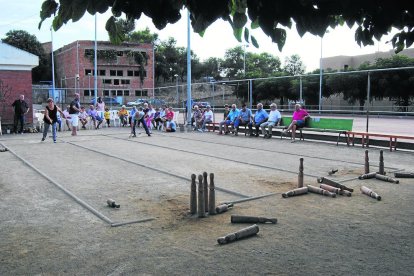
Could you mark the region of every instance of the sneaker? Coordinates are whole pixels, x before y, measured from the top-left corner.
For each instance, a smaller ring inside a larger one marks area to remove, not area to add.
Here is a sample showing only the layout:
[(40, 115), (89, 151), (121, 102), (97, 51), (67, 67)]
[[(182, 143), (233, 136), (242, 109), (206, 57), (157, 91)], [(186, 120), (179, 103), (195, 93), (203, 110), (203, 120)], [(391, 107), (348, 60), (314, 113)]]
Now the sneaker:
[(199, 132), (203, 132), (203, 130), (201, 129), (197, 129)]
[(56, 140), (52, 141), (55, 143), (56, 143)]
[(133, 137), (138, 137), (135, 135), (135, 134), (131, 136)]
[(295, 140), (292, 140), (291, 143), (295, 143)]
[(236, 129), (234, 132), (235, 137), (236, 136), (238, 136), (238, 131)]
[(267, 134), (267, 139), (273, 138), (272, 137), (272, 135), (270, 133), (268, 136)]
[(146, 134), (150, 137), (151, 137), (151, 134)]
[(268, 138), (268, 134), (264, 134), (263, 138), (265, 139)]
[(256, 132), (255, 137), (259, 137), (259, 133), (257, 133)]
[(45, 141), (45, 138), (42, 138), (41, 140), (42, 142)]

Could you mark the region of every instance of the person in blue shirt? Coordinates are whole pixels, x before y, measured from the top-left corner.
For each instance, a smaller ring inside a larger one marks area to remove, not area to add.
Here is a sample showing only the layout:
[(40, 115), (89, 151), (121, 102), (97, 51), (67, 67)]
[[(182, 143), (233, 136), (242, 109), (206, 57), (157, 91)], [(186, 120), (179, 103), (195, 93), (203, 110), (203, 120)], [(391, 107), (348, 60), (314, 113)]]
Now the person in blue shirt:
[(220, 123), (219, 128), (219, 135), (222, 135), (223, 133), (222, 129), (224, 124), (225, 131), (224, 133), (226, 136), (229, 132), (228, 126), (233, 126), (239, 114), (239, 110), (237, 108), (236, 104), (232, 104), (232, 107), (229, 113), (223, 122)]
[[(260, 103), (258, 103), (257, 106), (257, 110), (254, 116), (254, 118), (253, 122), (249, 123), (249, 128), (250, 136), (254, 136), (258, 137), (259, 135), (259, 131), (260, 125), (266, 121), (267, 121), (268, 117), (268, 116), (267, 112), (263, 109), (263, 105)], [(255, 134), (253, 134), (252, 129), (253, 125), (254, 126), (256, 130)]]
[(247, 108), (245, 103), (242, 104), (242, 108), (239, 112), (239, 114), (236, 119), (234, 123), (234, 135), (236, 136), (238, 135), (239, 125), (246, 126), (250, 123), (252, 118), (253, 118), (251, 110), (248, 108)]

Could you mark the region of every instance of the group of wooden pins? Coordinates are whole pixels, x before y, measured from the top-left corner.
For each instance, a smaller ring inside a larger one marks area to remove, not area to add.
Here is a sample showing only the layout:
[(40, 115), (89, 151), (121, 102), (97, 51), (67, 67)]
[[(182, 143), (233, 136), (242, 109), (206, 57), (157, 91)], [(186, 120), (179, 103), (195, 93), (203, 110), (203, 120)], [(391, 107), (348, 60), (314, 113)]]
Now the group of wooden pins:
[[(300, 158), (300, 161), (298, 177), (298, 188), (287, 192), (282, 194), (282, 198), (286, 198), (298, 195), (306, 194), (310, 192), (332, 197), (336, 197), (336, 195), (340, 195), (351, 196), (353, 191), (354, 190), (331, 179), (324, 177), (319, 177), (317, 180), (318, 183), (322, 183), (319, 188), (311, 185), (307, 185), (306, 187), (303, 187), (303, 158)], [(360, 180), (375, 178), (384, 181), (397, 184), (399, 183), (399, 180), (385, 175), (384, 164), (383, 150), (380, 150), (379, 163), (379, 172), (370, 172), (369, 163), (368, 150), (365, 150), (365, 163), (364, 165), (365, 173), (357, 178), (362, 179)], [(379, 195), (371, 189), (365, 186), (361, 186), (360, 190), (364, 194), (381, 201), (381, 196)], [(393, 176), (400, 178), (414, 178), (414, 173), (410, 173), (396, 172)], [(339, 171), (334, 169), (327, 173), (331, 175)]]
[[(209, 174), (210, 182), (208, 185), (208, 175), (206, 171), (202, 174), (198, 175), (198, 186), (196, 183), (197, 177), (195, 174), (191, 174), (190, 208), (190, 215), (196, 215), (197, 213), (198, 218), (204, 218), (208, 215), (214, 215), (226, 212), (233, 207), (233, 203), (223, 203), (215, 207), (215, 194), (214, 173)], [(259, 232), (259, 228), (256, 223), (268, 223), (277, 224), (277, 218), (269, 218), (253, 216), (231, 215), (231, 223), (253, 223), (255, 224), (218, 238), (217, 241), (220, 244), (225, 244), (255, 235)]]

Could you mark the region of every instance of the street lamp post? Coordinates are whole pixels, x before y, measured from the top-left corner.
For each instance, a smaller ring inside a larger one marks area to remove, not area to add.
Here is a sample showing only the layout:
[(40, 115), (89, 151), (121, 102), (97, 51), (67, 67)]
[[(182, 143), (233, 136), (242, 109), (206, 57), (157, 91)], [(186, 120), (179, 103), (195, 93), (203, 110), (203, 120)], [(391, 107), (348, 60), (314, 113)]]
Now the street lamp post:
[(174, 76), (176, 79), (176, 90), (177, 98), (176, 96), (177, 104), (178, 109), (179, 107), (179, 96), (178, 81), (178, 74), (175, 74)]
[(243, 50), (244, 48), (243, 53), (244, 57), (243, 60), (243, 72), (245, 78), (246, 75), (246, 47), (249, 47), (249, 45), (245, 44), (243, 44)]
[(91, 96), (91, 83), (90, 85), (91, 79), (91, 73), (88, 73), (88, 84), (89, 96)]

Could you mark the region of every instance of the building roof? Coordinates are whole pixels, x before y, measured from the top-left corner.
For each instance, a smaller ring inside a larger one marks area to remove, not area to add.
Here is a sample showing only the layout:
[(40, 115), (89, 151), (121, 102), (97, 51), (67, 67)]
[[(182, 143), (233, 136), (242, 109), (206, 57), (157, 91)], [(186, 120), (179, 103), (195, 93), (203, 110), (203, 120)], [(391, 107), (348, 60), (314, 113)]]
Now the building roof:
[(28, 52), (17, 48), (8, 44), (4, 43), (0, 41), (0, 70), (16, 70), (31, 71), (35, 67), (39, 65), (39, 57)]
[(344, 66), (352, 68), (358, 68), (362, 63), (367, 62), (371, 63), (371, 64), (375, 63), (376, 59), (381, 58), (390, 58), (394, 55), (404, 55), (414, 59), (414, 48), (408, 48), (410, 49), (405, 49), (399, 53), (395, 54), (395, 50), (391, 50), (386, 52), (377, 52), (370, 54), (359, 55), (353, 56), (346, 56), (344, 55), (329, 57), (322, 58), (322, 68), (325, 69), (343, 70)]

